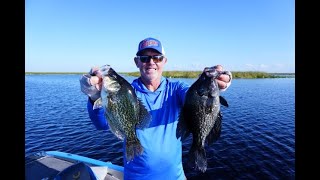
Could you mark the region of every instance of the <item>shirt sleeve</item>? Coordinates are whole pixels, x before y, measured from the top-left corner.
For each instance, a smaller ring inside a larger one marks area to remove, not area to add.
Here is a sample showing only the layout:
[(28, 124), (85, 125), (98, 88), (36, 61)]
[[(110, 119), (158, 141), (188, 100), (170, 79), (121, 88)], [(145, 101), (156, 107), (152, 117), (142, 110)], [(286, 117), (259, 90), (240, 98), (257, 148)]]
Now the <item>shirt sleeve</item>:
[(190, 86), (190, 85), (187, 84), (183, 82), (179, 82), (177, 89), (177, 93), (179, 97), (179, 99), (182, 105), (184, 104), (186, 93), (188, 90)]
[(92, 122), (98, 131), (99, 130), (108, 130), (109, 128), (107, 121), (107, 120), (104, 115), (104, 110), (103, 108), (93, 109), (93, 105), (89, 98), (88, 97), (87, 107), (87, 111), (88, 109), (89, 116)]

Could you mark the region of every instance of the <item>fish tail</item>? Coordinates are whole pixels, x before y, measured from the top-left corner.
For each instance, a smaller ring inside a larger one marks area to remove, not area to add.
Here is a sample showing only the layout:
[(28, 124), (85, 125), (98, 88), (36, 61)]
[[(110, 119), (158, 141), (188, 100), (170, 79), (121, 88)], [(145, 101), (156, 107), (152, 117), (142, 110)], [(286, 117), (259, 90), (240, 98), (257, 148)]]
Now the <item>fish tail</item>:
[(204, 173), (206, 171), (207, 167), (207, 162), (205, 149), (202, 147), (197, 148), (195, 147), (191, 147), (189, 154), (189, 162), (192, 163), (194, 168), (199, 170)]
[(134, 157), (136, 155), (141, 155), (143, 151), (143, 148), (139, 140), (139, 139), (136, 138), (132, 140), (127, 140), (126, 143), (126, 157), (127, 161), (131, 161)]

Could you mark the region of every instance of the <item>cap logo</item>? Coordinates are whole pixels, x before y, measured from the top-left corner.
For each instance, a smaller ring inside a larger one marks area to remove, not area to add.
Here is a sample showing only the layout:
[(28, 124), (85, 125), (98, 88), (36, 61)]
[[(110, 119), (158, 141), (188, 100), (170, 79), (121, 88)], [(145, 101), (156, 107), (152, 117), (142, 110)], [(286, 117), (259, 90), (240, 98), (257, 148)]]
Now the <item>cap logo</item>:
[(145, 41), (141, 44), (140, 49), (151, 46), (159, 46), (159, 45), (158, 41), (152, 40), (147, 40)]

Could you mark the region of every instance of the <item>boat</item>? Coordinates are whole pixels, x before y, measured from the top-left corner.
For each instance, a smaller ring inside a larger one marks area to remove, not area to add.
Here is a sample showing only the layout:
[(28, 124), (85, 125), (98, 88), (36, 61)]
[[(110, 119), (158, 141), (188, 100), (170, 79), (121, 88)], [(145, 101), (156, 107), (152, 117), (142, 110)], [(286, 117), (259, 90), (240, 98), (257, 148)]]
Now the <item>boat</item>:
[(45, 151), (36, 153), (26, 157), (25, 162), (25, 180), (62, 180), (66, 179), (89, 180), (123, 180), (123, 166), (115, 165), (110, 162), (106, 162), (82, 156), (74, 154), (58, 151)]

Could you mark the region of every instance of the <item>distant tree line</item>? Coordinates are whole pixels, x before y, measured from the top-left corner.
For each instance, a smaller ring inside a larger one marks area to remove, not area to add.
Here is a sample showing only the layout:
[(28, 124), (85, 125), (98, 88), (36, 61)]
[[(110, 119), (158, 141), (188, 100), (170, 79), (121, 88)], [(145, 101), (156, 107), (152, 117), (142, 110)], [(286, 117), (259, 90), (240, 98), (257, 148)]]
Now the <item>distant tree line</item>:
[[(295, 77), (295, 73), (270, 73), (258, 71), (231, 71), (234, 79), (240, 78), (244, 78), (248, 79), (252, 78), (278, 78)], [(163, 74), (164, 77), (173, 78), (197, 78), (203, 72), (201, 71), (164, 71)], [(25, 72), (25, 74), (40, 74), (38, 75), (45, 74), (85, 74), (85, 72)], [(140, 72), (119, 72), (119, 74), (122, 74), (130, 76), (134, 76), (136, 77), (140, 76)]]
[[(231, 71), (234, 79), (241, 78), (247, 78), (245, 79), (254, 78), (279, 78), (290, 77), (294, 77), (295, 74), (293, 73), (271, 73), (256, 71)], [(203, 72), (201, 71), (164, 71), (163, 74), (163, 76), (171, 78), (197, 78)], [(140, 76), (140, 72), (130, 72), (128, 73), (121, 73), (131, 76), (136, 76), (136, 77)]]

